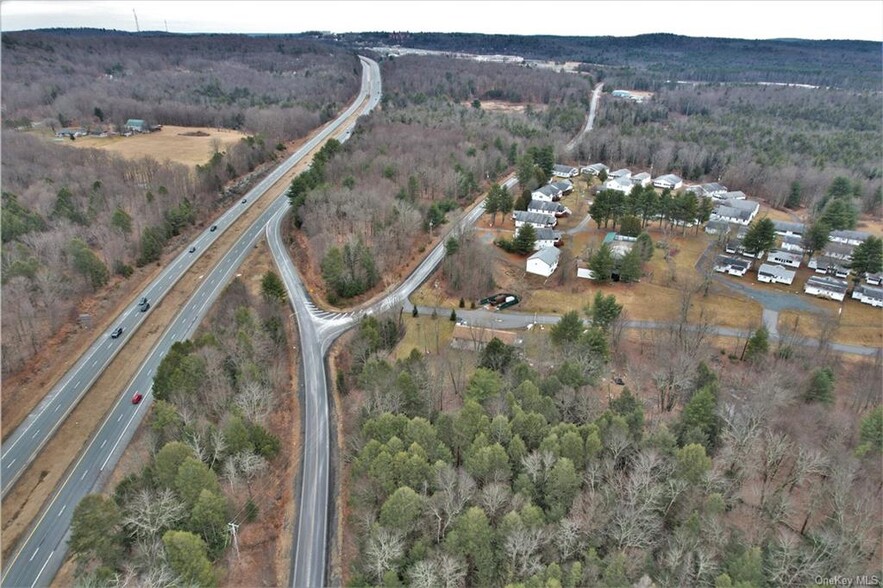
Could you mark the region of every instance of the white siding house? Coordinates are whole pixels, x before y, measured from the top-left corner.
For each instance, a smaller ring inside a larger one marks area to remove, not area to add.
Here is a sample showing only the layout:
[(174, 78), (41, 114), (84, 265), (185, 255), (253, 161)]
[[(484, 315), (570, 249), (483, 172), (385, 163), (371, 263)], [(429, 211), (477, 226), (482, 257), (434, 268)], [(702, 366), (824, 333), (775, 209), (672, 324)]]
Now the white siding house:
[(557, 269), (560, 256), (560, 250), (554, 247), (541, 249), (528, 258), (526, 264), (526, 272), (548, 277)]
[(714, 270), (721, 273), (725, 273), (742, 278), (751, 266), (751, 261), (721, 255), (717, 257), (715, 261)]
[(570, 210), (561, 204), (556, 202), (543, 201), (539, 200), (531, 200), (531, 201), (527, 208), (527, 212), (531, 212), (545, 214), (552, 214), (556, 216), (562, 216), (570, 214)]
[(617, 177), (608, 180), (603, 185), (603, 189), (608, 190), (616, 190), (628, 195), (633, 188), (633, 185), (630, 178), (622, 177)]
[(843, 301), (847, 292), (848, 286), (847, 281), (833, 278), (812, 276), (807, 281), (804, 288), (805, 293), (812, 295), (839, 301)]
[(582, 174), (597, 176), (603, 171), (606, 173), (609, 172), (609, 167), (601, 163), (596, 163), (591, 165), (583, 167), (581, 170)]
[(642, 172), (631, 176), (631, 180), (634, 185), (639, 185), (643, 187), (649, 186), (652, 182), (650, 174), (646, 172)]
[(792, 284), (795, 276), (796, 272), (786, 269), (779, 265), (773, 265), (765, 263), (758, 268), (758, 281), (768, 283), (775, 283)]
[(767, 257), (770, 262), (796, 268), (800, 267), (802, 259), (802, 256), (784, 251), (780, 250), (774, 250), (769, 253)]
[(653, 182), (653, 186), (658, 188), (675, 190), (679, 188), (683, 185), (683, 180), (679, 176), (672, 174), (666, 174), (656, 178)]
[(541, 187), (531, 193), (531, 199), (549, 202), (556, 201), (560, 198), (562, 191), (555, 186), (550, 184)]
[(803, 223), (799, 223), (784, 221), (772, 220), (775, 228), (775, 233), (782, 236), (802, 236), (805, 231), (805, 226)]
[(569, 178), (577, 176), (579, 173), (579, 169), (568, 165), (555, 164), (553, 167), (552, 174), (554, 177)]
[(868, 304), (874, 307), (883, 307), (883, 289), (866, 285), (859, 285), (861, 286), (856, 286), (852, 294), (852, 298), (860, 300), (863, 304)]
[(552, 228), (558, 223), (554, 215), (521, 211), (515, 211), (513, 218), (515, 222), (515, 227), (518, 228), (525, 224), (529, 224), (536, 228), (543, 228), (545, 227)]
[(534, 245), (534, 249), (537, 250), (555, 246), (555, 245), (561, 241), (562, 233), (553, 230), (549, 228), (544, 227), (536, 229), (536, 240)]
[(805, 252), (802, 237), (794, 236), (783, 236), (780, 248), (782, 249), (802, 256)]
[(840, 243), (853, 246), (857, 246), (867, 240), (871, 235), (868, 233), (860, 231), (846, 230), (837, 230), (829, 232), (829, 240), (835, 243)]
[(749, 225), (759, 210), (759, 203), (748, 200), (732, 200), (715, 206), (710, 216), (710, 220), (719, 220), (739, 224), (745, 226)]

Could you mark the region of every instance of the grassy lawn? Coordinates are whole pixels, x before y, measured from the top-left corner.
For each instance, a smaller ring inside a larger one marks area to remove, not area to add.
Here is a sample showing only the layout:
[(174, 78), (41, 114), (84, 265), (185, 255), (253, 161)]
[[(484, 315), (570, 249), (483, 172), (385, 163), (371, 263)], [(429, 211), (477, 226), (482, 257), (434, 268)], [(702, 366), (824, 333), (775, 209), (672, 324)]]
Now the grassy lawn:
[(827, 319), (836, 321), (837, 325), (832, 338), (836, 342), (846, 344), (883, 347), (883, 309), (872, 307), (848, 298), (844, 301), (842, 314), (837, 321), (840, 303), (821, 299), (816, 301), (821, 310), (817, 314), (786, 311), (779, 314), (779, 330), (788, 329), (796, 330), (801, 336), (817, 339)]
[(406, 328), (406, 334), (393, 351), (395, 360), (406, 358), (415, 347), (421, 352), (434, 353), (449, 346), (452, 338), (454, 323), (450, 321), (448, 316), (439, 316), (436, 320), (428, 316), (420, 316), (416, 318), (409, 315), (403, 318)]

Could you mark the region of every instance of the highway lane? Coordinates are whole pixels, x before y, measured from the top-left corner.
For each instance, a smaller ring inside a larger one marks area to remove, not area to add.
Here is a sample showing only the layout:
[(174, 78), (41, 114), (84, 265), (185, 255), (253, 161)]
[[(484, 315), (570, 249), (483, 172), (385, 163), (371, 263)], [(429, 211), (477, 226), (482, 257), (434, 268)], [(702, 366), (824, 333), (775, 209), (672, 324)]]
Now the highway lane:
[[(284, 189), (274, 195), (275, 201), (239, 238), (211, 271), (169, 325), (130, 384), (126, 388), (63, 482), (53, 495), (13, 557), (7, 562), (2, 581), (3, 586), (47, 586), (64, 561), (72, 514), (80, 499), (102, 483), (110, 473), (152, 403), (151, 387), (153, 376), (162, 358), (174, 342), (188, 339), (260, 237), (270, 218), (289, 207)], [(379, 75), (379, 68), (363, 61), (362, 90), (353, 105), (296, 153), (301, 158), (334, 132), (339, 132), (343, 122), (360, 108), (376, 104), (378, 100), (375, 76)], [(219, 235), (222, 221), (228, 226), (237, 215), (229, 211), (217, 221)], [(136, 391), (145, 395), (140, 405), (131, 405), (131, 398)], [(174, 282), (169, 278), (159, 283), (168, 289)], [(249, 201), (261, 195), (250, 192)], [(265, 191), (271, 186), (262, 182)], [(351, 126), (342, 132), (352, 132)]]
[[(245, 195), (246, 203), (242, 204), (240, 199), (212, 223), (178, 254), (149, 285), (134, 297), (123, 311), (104, 332), (100, 333), (85, 354), (81, 356), (16, 430), (3, 442), (0, 457), (0, 496), (4, 496), (14, 484), (111, 361), (134, 334), (146, 315), (137, 308), (137, 301), (146, 296), (152, 307), (160, 303), (167, 293), (215, 240), (277, 181), (288, 172), (311, 150), (339, 128), (340, 123), (362, 107), (372, 108), (379, 103), (380, 95), (379, 68), (370, 75), (370, 66), (363, 67), (362, 88), (358, 97), (346, 111), (300, 148)], [(112, 340), (110, 336), (117, 327), (124, 329), (121, 337)], [(343, 133), (348, 137), (354, 128), (351, 124)], [(212, 225), (218, 226), (215, 231), (209, 231)], [(193, 254), (188, 251), (191, 247), (197, 248)], [(367, 105), (362, 104), (367, 96)]]
[[(293, 263), (288, 255), (282, 236), (282, 224), (288, 206), (278, 211), (265, 229), (268, 243), (288, 293), (288, 298), (297, 319), (302, 357), (300, 382), (303, 393), (303, 458), (301, 466), (301, 483), (291, 576), (291, 585), (297, 588), (325, 586), (325, 578), (329, 491), (330, 451), (328, 392), (324, 358), (330, 343), (355, 323), (357, 313), (338, 314), (320, 310), (310, 299)], [(364, 60), (365, 64), (373, 71), (371, 98), (364, 112), (370, 111), (379, 103), (381, 92), (379, 67), (374, 61)], [(341, 137), (342, 142), (349, 138), (352, 130), (347, 130)]]

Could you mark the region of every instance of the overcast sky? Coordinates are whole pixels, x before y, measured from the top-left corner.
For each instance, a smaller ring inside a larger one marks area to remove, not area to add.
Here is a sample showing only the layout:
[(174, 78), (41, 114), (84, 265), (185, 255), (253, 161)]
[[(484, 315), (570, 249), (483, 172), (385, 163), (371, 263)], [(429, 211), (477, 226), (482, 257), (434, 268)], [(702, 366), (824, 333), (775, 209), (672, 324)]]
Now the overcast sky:
[(614, 1), (400, 1), (219, 1), (203, 2), (181, 1), (48, 1), (4, 0), (0, 6), (0, 27), (5, 31), (58, 27), (90, 27), (135, 31), (134, 8), (141, 30), (166, 30), (171, 32), (292, 33), (315, 30), (336, 32), (381, 31), (506, 33), (524, 35), (545, 34), (587, 36), (611, 35), (624, 36), (659, 32), (701, 36), (760, 39), (779, 38), (883, 40), (883, 4), (880, 0), (856, 1)]

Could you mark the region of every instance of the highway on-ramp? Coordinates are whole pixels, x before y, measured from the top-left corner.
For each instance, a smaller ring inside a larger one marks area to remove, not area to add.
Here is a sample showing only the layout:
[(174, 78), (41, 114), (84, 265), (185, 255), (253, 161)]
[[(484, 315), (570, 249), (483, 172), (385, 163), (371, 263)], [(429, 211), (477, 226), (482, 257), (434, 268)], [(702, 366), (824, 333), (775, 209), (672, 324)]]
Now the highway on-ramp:
[[(13, 556), (6, 562), (2, 580), (3, 587), (19, 587), (48, 586), (64, 560), (72, 515), (81, 498), (100, 485), (111, 471), (152, 403), (150, 391), (154, 374), (162, 358), (174, 342), (189, 338), (263, 233), (264, 227), (272, 217), (289, 206), (284, 190), (274, 196), (274, 202), (239, 238), (212, 270), (204, 276), (201, 284), (166, 329), (133, 379), (109, 413), (62, 483), (51, 497)], [(285, 164), (288, 170), (333, 133), (351, 134), (352, 127), (341, 130), (343, 123), (359, 109), (376, 106), (379, 69), (373, 61), (363, 59), (362, 89), (352, 106), (296, 152)], [(234, 208), (217, 220), (218, 230), (214, 232), (206, 231), (194, 243), (203, 248), (238, 216), (239, 211)], [(163, 272), (153, 286), (160, 290), (146, 290), (153, 301), (160, 299), (176, 281), (173, 272)], [(269, 189), (273, 182), (266, 180), (247, 195), (249, 202)], [(61, 415), (63, 411), (48, 404), (35, 412)], [(90, 369), (98, 369), (101, 362), (88, 355), (86, 365)], [(137, 390), (145, 395), (139, 405), (131, 404), (131, 397)], [(183, 252), (173, 263), (186, 263), (182, 273), (193, 261), (180, 259), (188, 254)], [(101, 353), (106, 346), (103, 338), (97, 341), (95, 354)], [(123, 315), (130, 320), (141, 320), (128, 311)], [(66, 376), (60, 383), (65, 391), (70, 380)], [(17, 445), (24, 446), (32, 442), (25, 436)], [(277, 179), (283, 174), (274, 172), (270, 177)], [(134, 300), (130, 308), (138, 306)]]

